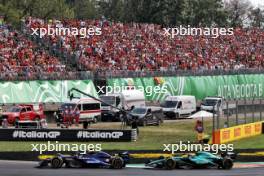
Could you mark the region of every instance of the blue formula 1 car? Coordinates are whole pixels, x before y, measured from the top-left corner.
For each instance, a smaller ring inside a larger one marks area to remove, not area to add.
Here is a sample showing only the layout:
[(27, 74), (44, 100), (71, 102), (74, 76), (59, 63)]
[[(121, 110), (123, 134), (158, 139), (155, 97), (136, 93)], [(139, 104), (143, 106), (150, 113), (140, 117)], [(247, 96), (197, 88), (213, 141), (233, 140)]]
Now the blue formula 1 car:
[(207, 152), (198, 152), (194, 155), (182, 156), (178, 157), (174, 157), (166, 158), (162, 157), (157, 160), (146, 163), (147, 167), (164, 169), (191, 168), (199, 169), (212, 168), (227, 169), (231, 169), (233, 166), (233, 160), (235, 159), (236, 155), (233, 153), (229, 153), (221, 154), (221, 156), (215, 155), (211, 153)]
[(49, 167), (56, 168), (61, 168), (64, 166), (68, 168), (105, 168), (120, 169), (124, 168), (129, 161), (129, 154), (126, 152), (118, 154), (117, 154), (113, 156), (107, 153), (101, 151), (99, 152), (92, 152), (85, 154), (67, 155), (57, 154), (56, 156), (42, 160), (39, 164), (39, 168), (46, 167), (51, 166)]

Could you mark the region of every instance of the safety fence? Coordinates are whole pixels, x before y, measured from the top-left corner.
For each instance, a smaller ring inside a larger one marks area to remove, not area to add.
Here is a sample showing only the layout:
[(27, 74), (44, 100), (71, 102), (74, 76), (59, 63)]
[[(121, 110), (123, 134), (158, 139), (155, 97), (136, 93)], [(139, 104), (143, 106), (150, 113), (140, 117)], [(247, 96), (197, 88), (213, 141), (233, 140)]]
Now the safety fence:
[(213, 128), (214, 130), (219, 129), (226, 128), (243, 124), (253, 123), (257, 122), (262, 121), (264, 120), (264, 99), (260, 98), (253, 98), (251, 99), (244, 99), (228, 100), (224, 99), (221, 106), (215, 106), (215, 109), (213, 115)]
[(251, 137), (262, 134), (264, 131), (263, 127), (264, 125), (264, 100), (260, 98), (251, 98), (253, 99), (248, 99), (224, 100), (223, 104), (224, 104), (221, 108), (218, 106), (215, 107), (215, 112), (213, 115), (213, 135), (212, 133), (213, 139), (213, 143), (219, 144), (226, 143), (245, 138)]

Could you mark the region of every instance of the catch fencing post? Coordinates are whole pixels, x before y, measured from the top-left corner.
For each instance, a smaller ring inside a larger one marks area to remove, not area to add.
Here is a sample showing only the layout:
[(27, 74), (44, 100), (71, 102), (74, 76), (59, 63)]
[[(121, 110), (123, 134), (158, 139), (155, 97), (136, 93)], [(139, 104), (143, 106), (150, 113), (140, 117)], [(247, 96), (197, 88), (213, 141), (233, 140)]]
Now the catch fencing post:
[(262, 99), (260, 99), (260, 119), (262, 122)]
[[(220, 127), (220, 114), (219, 105), (217, 105), (217, 122), (216, 126), (217, 124), (217, 129), (221, 128)], [(215, 107), (215, 106), (214, 105), (214, 107)]]
[(238, 125), (238, 100), (236, 98), (236, 125)]
[(213, 133), (215, 130), (215, 114), (213, 110)]
[[(255, 107), (254, 108), (252, 107), (251, 107), (252, 113), (252, 121), (255, 122), (254, 112)], [(251, 106), (253, 106), (254, 106), (254, 97), (253, 97)]]
[(228, 128), (230, 126), (229, 119), (229, 103), (227, 99), (226, 102), (226, 107), (227, 111), (226, 109), (227, 117), (227, 122)]
[(246, 124), (247, 118), (246, 120), (247, 116), (247, 105), (246, 107), (247, 103), (246, 105), (247, 102), (245, 97), (244, 102), (244, 124)]

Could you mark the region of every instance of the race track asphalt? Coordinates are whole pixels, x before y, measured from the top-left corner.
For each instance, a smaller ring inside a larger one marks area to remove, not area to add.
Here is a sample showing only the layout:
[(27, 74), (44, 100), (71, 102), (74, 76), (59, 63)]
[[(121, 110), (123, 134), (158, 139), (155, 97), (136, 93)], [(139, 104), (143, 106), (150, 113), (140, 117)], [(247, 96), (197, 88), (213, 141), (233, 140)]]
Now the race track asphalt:
[(0, 161), (0, 175), (3, 176), (264, 176), (264, 167), (246, 168), (235, 168), (231, 170), (219, 170), (215, 169), (203, 170), (167, 170), (145, 169), (141, 168), (135, 165), (131, 165), (126, 168), (121, 170), (103, 169), (68, 169), (64, 168), (60, 169), (48, 169), (50, 168), (40, 169), (36, 168), (37, 162), (13, 161)]

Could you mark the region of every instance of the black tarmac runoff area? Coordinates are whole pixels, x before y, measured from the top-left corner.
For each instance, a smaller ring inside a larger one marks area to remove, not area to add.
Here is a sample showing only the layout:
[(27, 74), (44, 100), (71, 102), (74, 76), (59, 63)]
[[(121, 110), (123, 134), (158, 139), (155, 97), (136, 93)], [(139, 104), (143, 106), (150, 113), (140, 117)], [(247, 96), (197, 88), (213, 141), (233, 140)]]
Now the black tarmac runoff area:
[(66, 168), (58, 169), (45, 168), (41, 169), (37, 168), (38, 164), (37, 162), (19, 161), (10, 161), (0, 160), (0, 175), (3, 176), (164, 176), (222, 176), (264, 176), (264, 168), (235, 168), (231, 170), (220, 170), (216, 169), (202, 170), (166, 170), (148, 169), (133, 167), (128, 166), (128, 167), (120, 170), (106, 169), (70, 169)]

